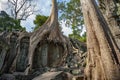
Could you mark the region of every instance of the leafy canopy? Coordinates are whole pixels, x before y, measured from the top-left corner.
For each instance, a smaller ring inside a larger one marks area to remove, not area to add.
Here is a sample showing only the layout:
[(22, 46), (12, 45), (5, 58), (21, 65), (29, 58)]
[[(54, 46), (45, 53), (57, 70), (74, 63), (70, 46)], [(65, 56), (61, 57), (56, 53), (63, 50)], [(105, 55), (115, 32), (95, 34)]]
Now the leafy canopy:
[[(83, 15), (81, 11), (81, 9), (80, 5), (81, 7), (80, 0), (71, 0), (69, 1), (65, 0), (61, 2), (59, 0), (58, 5), (58, 7), (60, 15), (59, 19), (65, 21), (66, 26), (71, 28), (73, 32), (71, 32), (73, 33), (69, 35), (69, 37), (77, 39), (81, 41), (86, 41), (86, 36), (80, 36), (81, 31), (82, 33), (84, 21), (83, 20)], [(86, 35), (86, 34), (87, 33), (83, 34)], [(83, 40), (84, 37), (85, 40)]]
[(4, 31), (5, 30), (9, 31), (16, 30), (25, 30), (25, 28), (23, 28), (20, 24), (20, 20), (16, 20), (10, 17), (5, 11), (1, 11), (0, 16), (0, 31)]
[(36, 17), (34, 21), (35, 26), (34, 30), (36, 30), (41, 26), (44, 24), (48, 17), (49, 16), (40, 15), (36, 15)]

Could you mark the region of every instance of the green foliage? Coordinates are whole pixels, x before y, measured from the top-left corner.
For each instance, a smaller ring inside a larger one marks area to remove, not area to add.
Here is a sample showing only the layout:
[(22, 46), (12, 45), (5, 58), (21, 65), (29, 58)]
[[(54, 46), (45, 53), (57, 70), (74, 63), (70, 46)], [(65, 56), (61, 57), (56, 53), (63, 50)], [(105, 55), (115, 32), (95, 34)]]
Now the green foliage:
[(1, 10), (0, 17), (0, 31), (4, 31), (5, 30), (9, 31), (16, 30), (25, 30), (25, 28), (23, 28), (20, 24), (20, 20), (16, 20), (10, 17), (6, 12), (2, 11)]
[(86, 42), (86, 31), (80, 38), (81, 43), (82, 42)]
[(83, 19), (83, 15), (81, 9), (80, 5), (81, 7), (80, 0), (75, 0), (65, 1), (65, 0), (61, 2), (58, 2), (58, 7), (60, 14), (59, 20), (60, 18), (60, 20), (64, 20), (66, 24), (66, 26), (71, 28), (73, 30), (72, 34), (69, 35), (69, 37), (77, 39), (84, 42), (85, 40), (86, 42), (86, 37), (85, 39), (86, 35), (85, 37), (81, 37), (80, 34), (82, 32), (83, 28), (84, 20)]
[(40, 15), (36, 15), (36, 19), (34, 21), (35, 26), (34, 30), (36, 30), (41, 26), (44, 24), (48, 17), (49, 16)]
[(120, 3), (116, 3), (116, 8), (115, 8), (118, 16), (119, 14), (120, 16)]
[(69, 2), (63, 1), (64, 2), (59, 2), (58, 5), (59, 10), (60, 14), (60, 18), (58, 19), (63, 20), (67, 20), (66, 23), (69, 27), (69, 25), (75, 26), (79, 26), (83, 25), (84, 21), (83, 23), (83, 17), (80, 6), (82, 6), (80, 4), (80, 0), (70, 0)]
[(82, 36), (78, 34), (69, 34), (69, 37), (72, 38), (79, 40), (81, 42), (86, 42), (86, 31)]

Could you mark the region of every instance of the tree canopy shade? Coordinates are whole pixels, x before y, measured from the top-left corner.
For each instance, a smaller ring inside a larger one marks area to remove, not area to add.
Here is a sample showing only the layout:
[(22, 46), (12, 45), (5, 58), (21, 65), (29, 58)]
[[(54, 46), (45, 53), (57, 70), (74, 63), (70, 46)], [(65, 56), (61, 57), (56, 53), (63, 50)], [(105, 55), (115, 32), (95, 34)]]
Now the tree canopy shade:
[(44, 24), (48, 17), (49, 16), (40, 15), (36, 15), (36, 17), (34, 21), (35, 26), (34, 30), (36, 30), (41, 26)]
[(20, 21), (18, 20), (16, 20), (10, 17), (5, 11), (1, 11), (0, 16), (0, 31), (4, 31), (5, 30), (9, 31), (16, 30), (25, 30), (25, 28), (24, 28), (20, 25)]

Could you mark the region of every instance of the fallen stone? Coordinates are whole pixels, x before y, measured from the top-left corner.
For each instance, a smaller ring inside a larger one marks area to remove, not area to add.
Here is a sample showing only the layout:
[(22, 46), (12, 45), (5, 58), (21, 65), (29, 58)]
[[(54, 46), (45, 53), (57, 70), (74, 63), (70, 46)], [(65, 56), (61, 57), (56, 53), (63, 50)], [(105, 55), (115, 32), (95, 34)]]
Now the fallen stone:
[(72, 80), (73, 76), (71, 74), (60, 71), (58, 72), (47, 72), (31, 80)]

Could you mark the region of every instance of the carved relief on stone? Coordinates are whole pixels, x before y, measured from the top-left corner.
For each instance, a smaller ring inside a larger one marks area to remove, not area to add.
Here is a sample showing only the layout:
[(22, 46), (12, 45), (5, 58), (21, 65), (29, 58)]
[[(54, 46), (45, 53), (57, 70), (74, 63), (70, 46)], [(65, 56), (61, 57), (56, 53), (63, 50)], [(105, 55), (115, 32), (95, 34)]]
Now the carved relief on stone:
[(1, 39), (0, 42), (0, 74), (2, 71), (3, 66), (4, 68), (5, 60), (8, 50), (9, 46), (2, 41)]
[(28, 63), (28, 59), (29, 47), (29, 39), (30, 41), (29, 37), (30, 39), (30, 34), (26, 32), (21, 32), (20, 31), (19, 36), (17, 40), (16, 51), (16, 56), (12, 64), (12, 68), (11, 66), (10, 72), (17, 72), (15, 71), (20, 72), (24, 72), (27, 67)]
[(41, 44), (39, 43), (35, 50), (33, 57), (33, 67), (32, 68), (34, 69), (48, 67), (57, 67), (59, 63), (61, 58), (62, 58), (63, 50), (62, 46), (55, 44), (51, 42), (52, 43), (48, 43), (44, 42), (46, 43), (42, 42), (44, 43), (41, 42)]
[(16, 71), (20, 71), (24, 72), (25, 68), (26, 70), (28, 60), (27, 59), (29, 47), (29, 37), (25, 37), (21, 39), (19, 48), (21, 49), (17, 49), (21, 51), (19, 51), (20, 53), (18, 59), (17, 57), (16, 67)]

